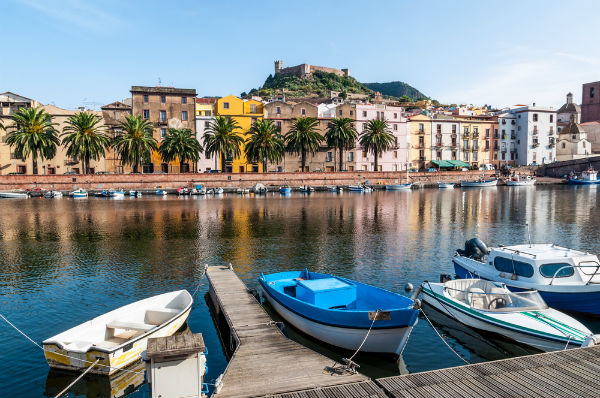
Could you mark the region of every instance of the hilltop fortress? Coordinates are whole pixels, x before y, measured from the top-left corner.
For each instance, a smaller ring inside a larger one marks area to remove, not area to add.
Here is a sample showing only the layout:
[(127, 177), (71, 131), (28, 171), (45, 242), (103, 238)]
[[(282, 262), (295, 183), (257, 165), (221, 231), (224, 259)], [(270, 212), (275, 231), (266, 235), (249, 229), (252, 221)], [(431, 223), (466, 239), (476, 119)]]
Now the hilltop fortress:
[(302, 78), (311, 78), (314, 72), (319, 71), (327, 73), (333, 73), (341, 77), (350, 76), (350, 68), (338, 69), (307, 64), (302, 64), (290, 67), (283, 68), (283, 60), (275, 60), (274, 63), (275, 75), (292, 76), (296, 76)]

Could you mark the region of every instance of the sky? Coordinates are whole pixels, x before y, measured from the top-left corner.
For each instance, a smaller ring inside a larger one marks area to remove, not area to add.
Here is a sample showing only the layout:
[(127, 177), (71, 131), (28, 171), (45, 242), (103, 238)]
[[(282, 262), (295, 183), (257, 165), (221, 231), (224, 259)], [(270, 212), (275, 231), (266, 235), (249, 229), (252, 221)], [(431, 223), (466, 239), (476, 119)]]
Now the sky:
[(285, 67), (303, 63), (340, 68), (350, 68), (352, 76), (361, 82), (403, 81), (442, 103), (489, 104), (498, 107), (535, 103), (539, 106), (562, 106), (567, 92), (573, 92), (575, 101), (581, 102), (581, 84), (600, 80), (599, 1), (510, 0), (502, 1), (336, 1), (249, 1), (57, 0), (1, 0), (0, 23), (4, 37), (0, 62), (0, 92), (8, 91), (66, 108), (82, 106), (95, 107), (128, 97), (131, 85), (161, 85), (196, 89), (199, 96), (221, 96), (241, 93), (260, 86), (273, 70), (273, 60), (282, 59)]

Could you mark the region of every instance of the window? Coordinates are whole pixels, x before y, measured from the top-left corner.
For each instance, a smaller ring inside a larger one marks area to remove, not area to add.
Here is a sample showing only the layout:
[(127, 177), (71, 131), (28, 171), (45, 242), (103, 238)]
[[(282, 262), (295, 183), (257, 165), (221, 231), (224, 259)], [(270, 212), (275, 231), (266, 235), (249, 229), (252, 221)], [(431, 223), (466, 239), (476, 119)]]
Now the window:
[(301, 115), (304, 115), (302, 116), (306, 115), (306, 111), (305, 108), (301, 108)]
[(341, 110), (339, 110), (338, 113), (339, 116), (342, 116), (343, 115), (343, 111)]
[(160, 113), (160, 120), (161, 122), (165, 122), (167, 118), (166, 113), (166, 111), (165, 110), (161, 110)]
[(595, 91), (594, 87), (590, 87), (589, 96), (590, 98), (594, 98), (595, 92)]
[(210, 126), (210, 122), (209, 121), (205, 121), (205, 128), (211, 127)]
[(469, 160), (469, 152), (464, 152), (463, 154), (463, 158), (465, 162), (468, 162)]
[(363, 158), (366, 158), (367, 156), (367, 151), (365, 150), (363, 150), (362, 154)]
[(394, 117), (393, 115), (394, 119), (397, 119), (397, 113), (394, 113)]
[(393, 156), (396, 160), (398, 157), (398, 151), (393, 151)]
[(362, 126), (363, 131), (366, 130), (367, 126), (367, 123), (363, 123)]
[(565, 149), (566, 147), (566, 143), (563, 142), (562, 144), (562, 148)]
[(183, 97), (181, 98), (182, 102), (180, 103), (184, 104), (187, 104), (187, 97)]
[(451, 158), (451, 160), (457, 160), (457, 153), (456, 151), (452, 151)]
[(473, 130), (473, 132), (476, 136), (478, 133), (478, 127), (474, 127)]
[(348, 160), (349, 162), (353, 162), (354, 160), (354, 154), (353, 152), (349, 152), (348, 155)]
[(257, 105), (255, 104), (250, 104), (250, 113), (257, 113)]
[(424, 137), (420, 136), (422, 137), (419, 137), (419, 147), (423, 147), (424, 145)]
[(166, 97), (164, 96), (162, 96), (160, 97), (161, 103), (165, 103), (166, 101)]
[(504, 119), (502, 119), (502, 124), (505, 125), (506, 124), (506, 120)]
[(476, 162), (478, 161), (478, 154), (479, 153), (475, 152), (473, 154), (473, 161)]
[(148, 109), (144, 109), (143, 112), (143, 118), (145, 119), (149, 119), (150, 117), (150, 111)]
[(553, 114), (551, 114), (549, 115), (550, 123), (554, 122), (553, 121)]
[(277, 121), (276, 124), (278, 129), (281, 130), (282, 123), (280, 122), (282, 121)]
[(485, 141), (485, 150), (488, 151), (489, 149), (489, 141)]
[(224, 102), (223, 104), (223, 108), (225, 109), (229, 109), (229, 104), (228, 102)]
[(436, 127), (436, 128), (438, 134), (441, 133), (442, 129), (441, 124), (437, 124)]
[(327, 152), (326, 156), (326, 160), (327, 162), (331, 162), (332, 160), (332, 152), (330, 151), (328, 152)]
[(167, 129), (165, 128), (161, 128), (160, 131), (160, 138), (165, 138), (167, 133)]
[(144, 95), (143, 96), (143, 101), (144, 103), (148, 103), (149, 99), (148, 95), (146, 94)]
[(204, 115), (207, 116), (212, 116), (212, 112), (209, 110), (208, 110), (204, 112)]
[(498, 138), (498, 129), (494, 129), (494, 138)]
[(440, 151), (438, 151), (436, 155), (437, 155), (437, 160), (441, 160), (442, 156), (442, 152)]
[(536, 113), (534, 113), (532, 117), (533, 117), (533, 122), (537, 122), (538, 120), (538, 114)]
[(277, 106), (279, 107), (276, 107), (276, 114), (281, 114), (281, 107)]
[(367, 116), (367, 111), (363, 111), (362, 115), (364, 115), (362, 116), (366, 118)]
[(397, 124), (393, 124), (393, 130), (396, 131), (398, 130), (398, 128)]
[(574, 275), (574, 269), (570, 264), (566, 263), (555, 263), (551, 264), (544, 264), (539, 267), (540, 273), (543, 276), (548, 278), (557, 277), (557, 278), (564, 277), (569, 277)]
[(464, 127), (464, 134), (467, 135), (469, 134), (469, 129), (468, 127)]
[(419, 123), (419, 132), (424, 132), (424, 125), (423, 123)]
[(469, 150), (469, 140), (465, 140), (467, 139), (463, 140), (463, 149), (465, 150)]
[(489, 138), (490, 136), (490, 129), (486, 129), (486, 135), (485, 133), (486, 138)]
[(496, 257), (494, 260), (494, 265), (497, 271), (513, 274), (520, 276), (529, 278), (533, 276), (534, 272), (533, 266), (527, 263), (515, 260), (510, 258), (500, 257)]
[(456, 134), (457, 128), (457, 126), (456, 125), (452, 125), (452, 133), (455, 134)]
[(353, 112), (351, 109), (349, 112), (350, 116), (353, 116)]

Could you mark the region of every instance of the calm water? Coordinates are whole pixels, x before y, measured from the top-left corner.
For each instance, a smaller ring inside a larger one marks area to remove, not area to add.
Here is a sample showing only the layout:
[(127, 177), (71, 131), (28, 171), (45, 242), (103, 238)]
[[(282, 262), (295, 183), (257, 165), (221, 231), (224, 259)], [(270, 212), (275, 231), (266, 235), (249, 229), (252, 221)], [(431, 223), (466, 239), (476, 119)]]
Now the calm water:
[[(216, 198), (146, 198), (117, 200), (89, 199), (85, 200), (59, 199), (0, 200), (0, 312), (37, 342), (122, 305), (159, 293), (186, 288), (193, 292), (204, 264), (214, 265), (232, 262), (238, 274), (253, 287), (259, 273), (305, 268), (342, 275), (402, 293), (407, 282), (417, 285), (424, 279), (438, 280), (440, 273), (452, 273), (450, 257), (469, 237), (478, 236), (490, 245), (523, 243), (527, 238), (525, 223), (530, 223), (532, 239), (600, 253), (599, 222), (596, 187), (542, 186), (534, 188), (457, 189), (453, 191), (419, 190), (408, 192), (357, 194), (318, 193), (308, 196), (295, 195), (242, 198), (235, 196)], [(41, 397), (53, 395), (75, 378), (70, 374), (49, 371), (41, 351), (0, 320), (0, 384), (2, 396)], [(395, 363), (376, 357), (358, 356), (361, 370), (374, 377), (463, 364), (437, 337), (422, 318), (411, 337), (401, 362)], [(455, 350), (472, 362), (525, 353), (523, 349), (464, 329), (440, 315), (431, 313)], [(209, 381), (217, 377), (227, 364), (204, 297), (208, 285), (204, 279), (187, 325), (194, 332), (202, 332), (209, 349)], [(141, 380), (110, 381), (92, 376), (76, 386), (69, 396), (103, 397), (119, 385), (140, 384)], [(290, 329), (289, 335), (336, 359), (348, 354), (321, 346)], [(147, 397), (145, 384), (129, 392), (129, 397)], [(583, 320), (599, 333), (600, 326), (590, 319)]]

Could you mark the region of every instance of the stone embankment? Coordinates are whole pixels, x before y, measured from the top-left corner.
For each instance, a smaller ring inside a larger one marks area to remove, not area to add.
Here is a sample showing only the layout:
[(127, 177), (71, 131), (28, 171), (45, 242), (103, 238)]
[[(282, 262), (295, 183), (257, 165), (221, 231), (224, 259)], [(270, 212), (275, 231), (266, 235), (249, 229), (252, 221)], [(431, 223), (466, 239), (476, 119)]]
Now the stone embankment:
[[(405, 172), (331, 172), (327, 173), (258, 173), (236, 174), (205, 173), (197, 174), (192, 173), (176, 174), (119, 174), (97, 175), (10, 175), (0, 176), (0, 190), (35, 189), (50, 189), (66, 191), (78, 188), (82, 188), (93, 191), (112, 188), (129, 190), (134, 189), (145, 189), (191, 187), (200, 184), (209, 188), (221, 187), (225, 189), (250, 188), (259, 183), (269, 187), (278, 187), (282, 185), (289, 185), (293, 187), (308, 185), (315, 187), (338, 186), (344, 186), (362, 183), (378, 187), (386, 184), (405, 183), (407, 178)], [(482, 171), (443, 171), (441, 172), (425, 172), (409, 173), (409, 181), (422, 186), (437, 186), (437, 181), (457, 183), (462, 180), (474, 180), (481, 177)], [(491, 177), (495, 171), (485, 171), (486, 178)], [(560, 180), (550, 179), (545, 182), (555, 183)]]

